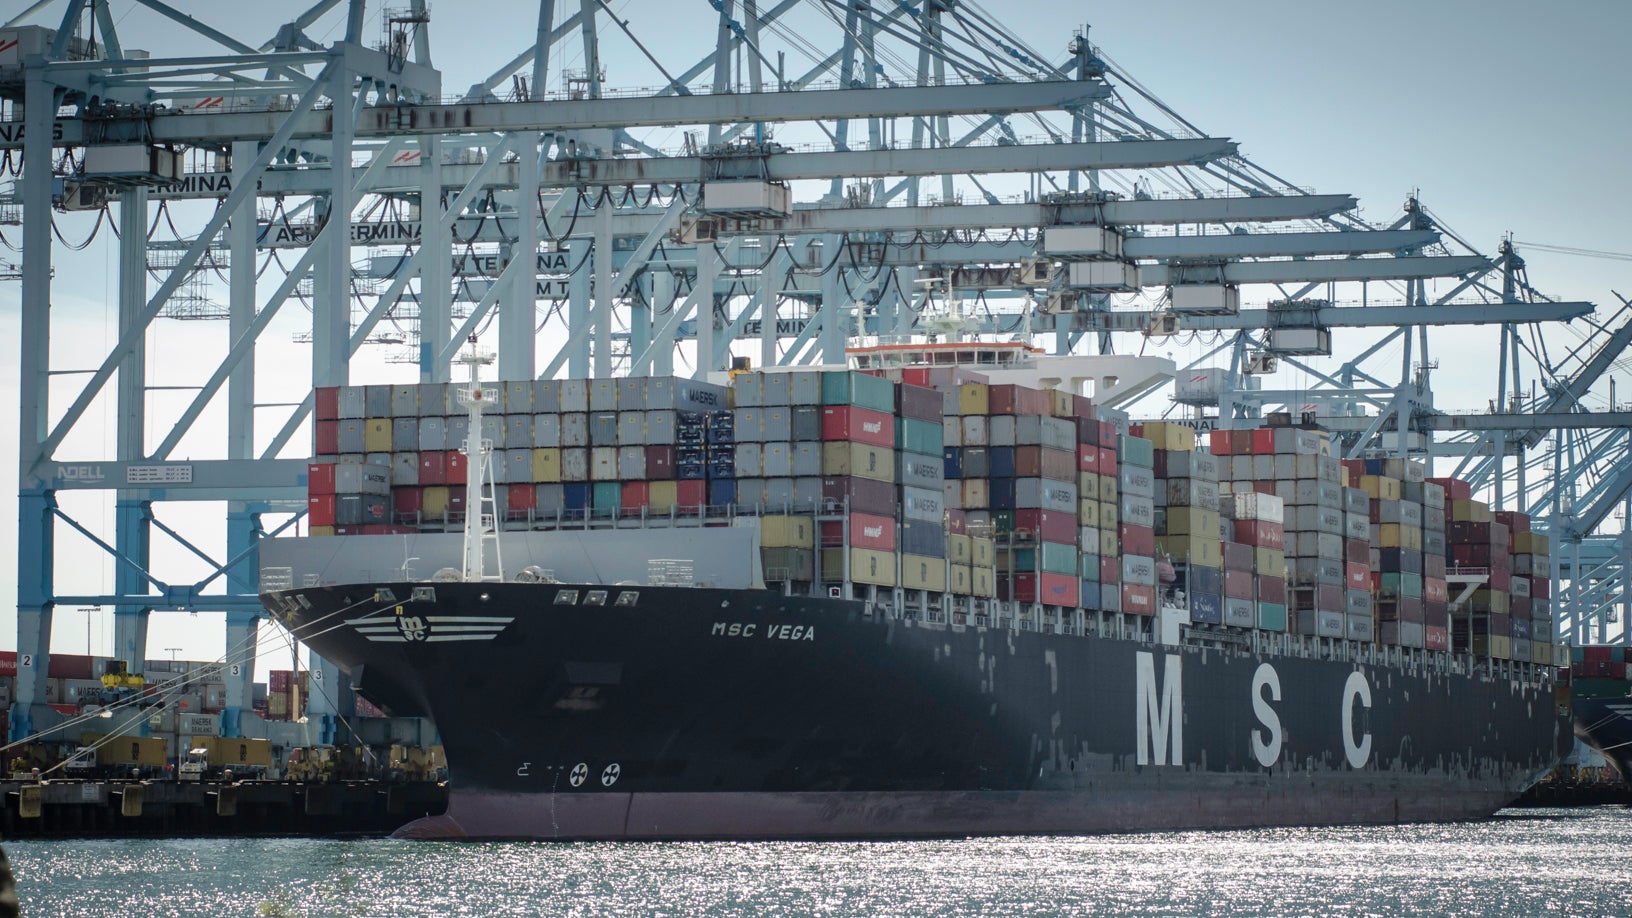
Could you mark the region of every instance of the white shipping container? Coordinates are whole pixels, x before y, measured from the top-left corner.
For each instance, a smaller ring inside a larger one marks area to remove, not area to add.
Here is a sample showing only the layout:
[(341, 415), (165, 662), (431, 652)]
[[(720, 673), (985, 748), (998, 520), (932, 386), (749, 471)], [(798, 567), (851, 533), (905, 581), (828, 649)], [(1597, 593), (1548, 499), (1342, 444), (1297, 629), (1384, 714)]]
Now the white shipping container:
[(1121, 562), (1121, 576), (1122, 582), (1135, 585), (1154, 586), (1156, 582), (1156, 567), (1154, 559), (1131, 555), (1123, 555)]
[(609, 412), (617, 410), (618, 402), (618, 379), (590, 379), (588, 383), (589, 412)]
[(763, 455), (763, 445), (756, 442), (740, 442), (735, 445), (734, 453), (735, 463), (735, 471), (738, 478), (756, 478), (764, 476)]
[(763, 473), (765, 477), (791, 477), (795, 474), (792, 467), (792, 451), (790, 445), (785, 442), (769, 442), (762, 445), (762, 460)]
[(1120, 490), (1124, 493), (1146, 498), (1153, 498), (1155, 493), (1155, 479), (1153, 471), (1149, 469), (1123, 464), (1118, 468), (1118, 482)]
[[(791, 452), (792, 474), (796, 477), (815, 477), (821, 475), (822, 459), (822, 445), (818, 442), (800, 442), (792, 445)], [(912, 481), (903, 481), (904, 484), (917, 484)]]
[(1034, 478), (1022, 478), (1015, 481), (1016, 507), (1022, 509), (1042, 509), (1075, 514), (1078, 497), (1078, 490), (1075, 484)]
[(982, 416), (963, 416), (961, 420), (962, 429), (961, 442), (966, 447), (984, 447), (988, 445), (987, 428), (988, 417)]
[(563, 413), (585, 413), (589, 412), (588, 387), (588, 380), (580, 379), (561, 380), (559, 385), (560, 409)]
[(584, 447), (589, 445), (589, 416), (584, 413), (561, 414), (560, 446), (565, 447)]
[(902, 517), (909, 520), (937, 523), (943, 522), (944, 517), (942, 495), (938, 491), (920, 488), (902, 488)]
[(1118, 499), (1117, 504), (1120, 522), (1129, 525), (1145, 527), (1150, 527), (1154, 525), (1154, 503), (1152, 498), (1123, 494)]
[(605, 447), (595, 447), (590, 450), (589, 467), (591, 481), (619, 481), (617, 447), (607, 446)]
[(946, 415), (943, 419), (943, 446), (950, 448), (960, 447), (964, 445), (962, 437), (963, 428), (959, 417)]
[(986, 444), (993, 447), (1012, 447), (1018, 445), (1017, 418), (1011, 415), (992, 415), (987, 420), (987, 429)]
[(638, 446), (646, 444), (646, 413), (642, 410), (629, 410), (618, 413), (617, 442), (619, 446)]
[(337, 494), (354, 494), (389, 495), (391, 483), (391, 468), (389, 462), (385, 464), (368, 463), (362, 464), (337, 464), (335, 468), (335, 489)]
[(536, 414), (558, 413), (561, 409), (560, 383), (554, 379), (533, 380), (531, 402), (533, 410)]
[(418, 485), (419, 454), (415, 452), (392, 453), (391, 471), (390, 478), (392, 484), (398, 486), (409, 486)]

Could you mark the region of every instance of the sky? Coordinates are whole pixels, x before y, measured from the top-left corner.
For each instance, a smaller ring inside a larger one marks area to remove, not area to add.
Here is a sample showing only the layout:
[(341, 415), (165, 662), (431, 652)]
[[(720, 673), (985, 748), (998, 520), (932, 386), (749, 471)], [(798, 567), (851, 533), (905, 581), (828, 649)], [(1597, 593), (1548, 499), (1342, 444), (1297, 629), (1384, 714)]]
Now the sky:
[[(1509, 0), (1376, 0), (1362, 4), (1314, 4), (1284, 0), (1094, 4), (1012, 0), (988, 7), (1003, 24), (1056, 62), (1083, 24), (1106, 57), (1203, 131), (1237, 141), (1243, 154), (1297, 186), (1356, 195), (1368, 222), (1391, 223), (1414, 193), (1442, 224), (1488, 255), (1503, 238), (1565, 248), (1632, 254), (1632, 225), (1624, 217), (1632, 186), (1624, 152), (1632, 148), (1632, 97), (1625, 88), (1623, 39), (1632, 32), (1632, 5), (1620, 0), (1575, 0), (1546, 4)], [(106, 232), (83, 253), (56, 252), (53, 359), (64, 369), (96, 365), (114, 333), (115, 258)], [(432, 56), (451, 95), (480, 79), (530, 41), (537, 5), (490, 1), (468, 16), (458, 6), (432, 3)], [(671, 71), (683, 69), (713, 46), (715, 19), (706, 0), (624, 0), (611, 6)], [(1602, 319), (1613, 313), (1615, 289), (1632, 297), (1628, 260), (1525, 251), (1531, 283), (1553, 298), (1596, 302)], [(1434, 335), (1441, 406), (1482, 408), (1495, 389), (1494, 333), (1456, 330)], [(196, 383), (200, 366), (184, 356), (224, 348), (224, 323), (159, 322), (148, 345), (154, 386)], [(0, 445), (0, 476), (15, 480), (17, 282), (0, 280)], [(220, 615), (154, 614), (148, 656), (214, 659), (224, 633)], [(304, 384), (309, 352), (292, 340), (302, 314), (292, 307), (262, 348), (259, 398), (269, 402)], [(223, 4), (177, 0), (174, 6), (255, 45), (270, 35), (294, 4)], [(214, 49), (133, 4), (114, 3), (125, 43), (159, 54), (213, 53)], [(660, 77), (624, 40), (608, 37), (602, 53), (610, 87), (654, 86)], [(112, 562), (61, 536), (59, 589), (91, 570), (106, 579)], [(217, 546), (225, 529), (215, 508), (165, 508), (160, 516)], [(52, 644), (64, 652), (84, 651), (86, 614), (60, 609)], [(406, 381), (411, 371), (368, 356), (353, 373), (356, 382)], [(110, 508), (68, 495), (63, 503), (94, 526), (111, 526)], [(111, 644), (111, 613), (92, 614), (91, 649), (104, 654)], [(0, 647), (15, 647), (15, 610), (8, 599), (0, 612)], [(561, 45), (550, 89), (558, 88), (561, 69), (582, 67), (581, 50)], [(105, 446), (94, 433), (58, 454), (91, 458)], [(1356, 352), (1373, 339), (1364, 333), (1339, 332), (1339, 352)], [(800, 29), (818, 47), (832, 34), (812, 15)], [(202, 566), (177, 556), (171, 579), (202, 576)], [(0, 596), (15, 596), (14, 563), (0, 564)], [(0, 558), (16, 558), (16, 532), (0, 528)], [(52, 387), (59, 408), (79, 385), (70, 375)], [(175, 406), (189, 393), (169, 389), (153, 394), (155, 405)], [(0, 492), (0, 519), (15, 519), (15, 494)], [(62, 223), (70, 239), (90, 228), (76, 216)], [(311, 32), (320, 43), (336, 40), (339, 28), (326, 25)], [(205, 456), (215, 447), (201, 436), (183, 445)], [(91, 411), (109, 429), (113, 419), (104, 400)], [(377, 38), (380, 22), (371, 10), (367, 37)], [(679, 131), (657, 145), (679, 147)], [(0, 227), (14, 245), (20, 228)], [(0, 248), (0, 260), (17, 262), (17, 254)]]

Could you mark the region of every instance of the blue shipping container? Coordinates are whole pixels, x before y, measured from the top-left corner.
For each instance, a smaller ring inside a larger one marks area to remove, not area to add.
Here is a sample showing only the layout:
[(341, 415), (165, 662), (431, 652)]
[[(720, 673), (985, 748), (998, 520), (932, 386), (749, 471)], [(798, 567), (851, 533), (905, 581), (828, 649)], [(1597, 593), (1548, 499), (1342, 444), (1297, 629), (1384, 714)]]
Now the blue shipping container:
[(709, 493), (709, 504), (717, 506), (731, 504), (736, 501), (736, 481), (727, 479), (711, 480), (708, 487)]
[(1222, 624), (1222, 601), (1220, 595), (1213, 593), (1190, 593), (1192, 621), (1201, 623)]
[(947, 479), (960, 479), (962, 475), (962, 452), (960, 448), (954, 447), (943, 448), (943, 464), (944, 468), (943, 477)]
[(591, 485), (587, 483), (566, 483), (562, 485), (563, 493), (563, 503), (566, 510), (583, 510), (589, 507), (591, 492)]
[(1003, 477), (1012, 478), (1016, 475), (1015, 452), (1015, 447), (990, 447), (989, 452), (989, 477), (996, 478)]

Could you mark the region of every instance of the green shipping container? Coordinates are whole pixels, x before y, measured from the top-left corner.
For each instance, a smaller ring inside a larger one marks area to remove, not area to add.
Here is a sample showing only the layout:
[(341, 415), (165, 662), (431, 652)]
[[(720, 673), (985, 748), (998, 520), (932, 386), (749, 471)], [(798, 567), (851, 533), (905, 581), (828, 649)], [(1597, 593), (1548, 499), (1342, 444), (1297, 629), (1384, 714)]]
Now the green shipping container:
[(1570, 646), (1570, 658), (1572, 662), (1584, 662), (1585, 659), (1584, 648), (1579, 646)]
[(593, 509), (600, 511), (617, 511), (622, 506), (621, 483), (615, 482), (598, 482), (593, 485), (592, 498)]
[(943, 453), (944, 427), (939, 423), (913, 419), (899, 418), (896, 422), (896, 447), (900, 450), (916, 454), (940, 457)]
[(995, 510), (990, 513), (992, 530), (996, 535), (1005, 535), (1014, 532), (1014, 512), (1010, 510)]
[(1097, 583), (1100, 578), (1100, 560), (1097, 555), (1081, 554), (1079, 558), (1079, 578), (1084, 581)]
[(1149, 469), (1154, 468), (1154, 450), (1152, 441), (1141, 438), (1122, 435), (1118, 435), (1118, 459), (1120, 464), (1142, 468)]
[[(1035, 548), (1014, 548), (1014, 571), (1038, 571), (1073, 576), (1077, 576), (1079, 571), (1077, 550), (1074, 545), (1042, 542)], [(1000, 558), (998, 565), (1000, 570), (1006, 570), (1005, 566)], [(1095, 579), (1097, 579), (1097, 561)]]
[(1262, 630), (1283, 632), (1287, 630), (1287, 607), (1283, 604), (1261, 603), (1257, 603), (1257, 627)]
[(895, 410), (895, 396), (894, 383), (887, 379), (853, 371), (836, 371), (822, 374), (822, 401), (824, 405), (853, 405), (894, 415)]
[(1420, 598), (1423, 594), (1422, 579), (1421, 575), (1417, 574), (1398, 572), (1381, 572), (1380, 579), (1380, 588), (1382, 593), (1408, 597)]

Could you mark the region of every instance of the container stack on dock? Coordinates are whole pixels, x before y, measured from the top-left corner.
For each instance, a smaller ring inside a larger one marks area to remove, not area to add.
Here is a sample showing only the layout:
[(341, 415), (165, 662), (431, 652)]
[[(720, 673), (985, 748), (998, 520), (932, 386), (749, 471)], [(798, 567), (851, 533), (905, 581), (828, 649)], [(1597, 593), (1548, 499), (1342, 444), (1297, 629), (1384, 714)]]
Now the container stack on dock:
[[(1224, 553), (1226, 545), (1233, 544), (1233, 531), (1227, 539), (1221, 529), (1219, 466), (1215, 456), (1196, 449), (1194, 432), (1187, 426), (1168, 423), (1147, 423), (1135, 431), (1152, 443), (1152, 472), (1155, 480), (1154, 541), (1157, 556), (1173, 563), (1173, 584), (1187, 593), (1190, 618), (1195, 622), (1253, 628), (1251, 561), (1236, 569), (1246, 577), (1230, 577), (1225, 574)], [(1121, 482), (1126, 490), (1139, 484), (1137, 477), (1126, 477)]]

